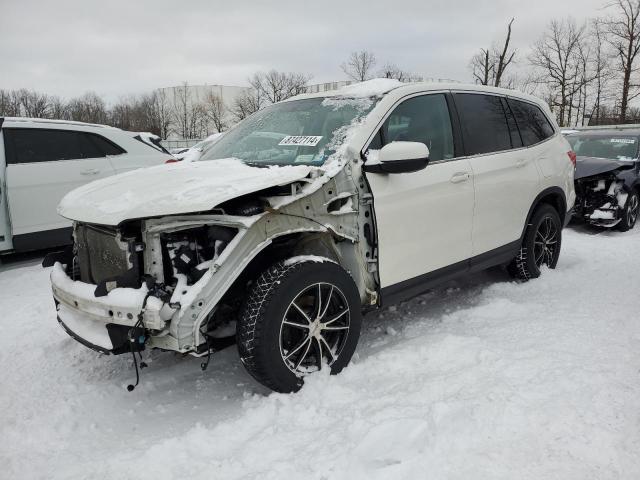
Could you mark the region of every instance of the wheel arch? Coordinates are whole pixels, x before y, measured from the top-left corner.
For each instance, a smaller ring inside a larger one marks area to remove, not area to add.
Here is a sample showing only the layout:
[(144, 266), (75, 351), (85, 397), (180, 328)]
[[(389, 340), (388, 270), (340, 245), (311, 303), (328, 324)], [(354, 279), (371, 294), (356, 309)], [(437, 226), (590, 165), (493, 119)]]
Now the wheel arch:
[(532, 203), (527, 216), (525, 224), (524, 224), (521, 236), (521, 241), (526, 233), (526, 229), (530, 222), (536, 209), (542, 204), (546, 204), (550, 205), (556, 209), (560, 217), (562, 226), (566, 224), (567, 215), (569, 215), (567, 208), (566, 196), (563, 190), (559, 187), (548, 187), (538, 194)]

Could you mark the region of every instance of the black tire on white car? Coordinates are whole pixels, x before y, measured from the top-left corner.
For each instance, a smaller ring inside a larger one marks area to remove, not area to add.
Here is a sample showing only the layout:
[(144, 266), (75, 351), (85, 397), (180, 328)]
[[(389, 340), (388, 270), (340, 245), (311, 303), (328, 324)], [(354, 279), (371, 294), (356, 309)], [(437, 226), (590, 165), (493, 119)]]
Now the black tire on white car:
[(627, 231), (634, 228), (640, 212), (640, 196), (637, 191), (631, 191), (628, 195), (622, 215), (621, 219), (617, 226), (620, 231)]
[(542, 204), (535, 211), (526, 229), (522, 244), (517, 256), (509, 265), (508, 269), (512, 276), (523, 281), (540, 277), (542, 264), (552, 269), (556, 267), (560, 253), (562, 237), (562, 226), (559, 214), (553, 206), (546, 204)]
[(296, 391), (303, 385), (303, 376), (323, 368), (330, 368), (332, 374), (339, 373), (350, 361), (358, 342), (362, 318), (360, 297), (353, 279), (342, 267), (330, 260), (322, 261), (301, 257), (299, 261), (295, 259), (277, 263), (261, 274), (253, 286), (246, 301), (238, 323), (237, 340), (240, 357), (247, 371), (260, 383), (275, 391), (286, 393)]

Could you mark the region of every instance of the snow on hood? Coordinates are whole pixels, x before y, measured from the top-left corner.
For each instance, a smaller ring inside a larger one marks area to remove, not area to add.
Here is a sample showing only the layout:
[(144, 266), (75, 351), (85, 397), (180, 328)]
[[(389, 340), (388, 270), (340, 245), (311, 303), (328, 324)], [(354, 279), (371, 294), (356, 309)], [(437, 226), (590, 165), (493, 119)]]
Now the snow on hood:
[(267, 188), (286, 184), (303, 179), (308, 176), (313, 168), (308, 166), (276, 166), (264, 168), (251, 167), (234, 158), (191, 163), (174, 163), (136, 170), (92, 182), (68, 193), (59, 204), (57, 213), (68, 219), (90, 223), (115, 226), (127, 220), (207, 211), (228, 200)]
[(611, 159), (591, 157), (582, 156), (578, 156), (576, 164), (575, 179), (578, 179), (588, 177), (618, 170), (629, 169), (633, 168), (635, 162), (624, 161)]

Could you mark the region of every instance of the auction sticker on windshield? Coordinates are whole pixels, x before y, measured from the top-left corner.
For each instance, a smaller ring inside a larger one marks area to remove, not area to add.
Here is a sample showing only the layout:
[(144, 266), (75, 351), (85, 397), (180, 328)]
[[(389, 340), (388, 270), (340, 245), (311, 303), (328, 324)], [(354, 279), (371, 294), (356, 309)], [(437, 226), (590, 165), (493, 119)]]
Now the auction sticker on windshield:
[(635, 143), (635, 139), (627, 138), (613, 138), (609, 140), (612, 143), (620, 143), (631, 144)]
[(287, 136), (280, 141), (277, 145), (284, 146), (315, 146), (319, 143), (323, 136)]

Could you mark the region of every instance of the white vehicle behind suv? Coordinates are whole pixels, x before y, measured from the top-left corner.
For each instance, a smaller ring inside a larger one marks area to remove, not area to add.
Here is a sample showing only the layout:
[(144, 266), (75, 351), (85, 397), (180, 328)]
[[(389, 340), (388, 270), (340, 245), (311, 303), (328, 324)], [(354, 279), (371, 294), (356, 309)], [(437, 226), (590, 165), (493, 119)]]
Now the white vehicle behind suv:
[(301, 387), (305, 375), (327, 366), (335, 374), (349, 363), (358, 340), (363, 312), (418, 294), (438, 282), (495, 265), (505, 265), (514, 276), (524, 280), (539, 276), (543, 265), (555, 268), (560, 252), (562, 230), (574, 202), (573, 177), (576, 159), (542, 101), (510, 90), (454, 84), (403, 84), (387, 80), (376, 80), (321, 94), (302, 95), (265, 108), (237, 125), (206, 151), (199, 162), (147, 169), (102, 180), (68, 194), (59, 206), (60, 214), (74, 220), (75, 247), (45, 259), (44, 266), (54, 265), (51, 277), (59, 322), (70, 335), (94, 350), (116, 354), (152, 348), (208, 356), (222, 344), (220, 337), (234, 328), (241, 360), (251, 375), (274, 391), (289, 392)]
[(23, 251), (62, 245), (71, 243), (71, 222), (57, 214), (56, 207), (66, 193), (88, 182), (133, 169), (161, 164), (173, 157), (158, 143), (158, 137), (147, 133), (134, 133), (107, 126), (79, 122), (7, 117), (0, 119), (0, 231), (0, 252), (13, 251)]

